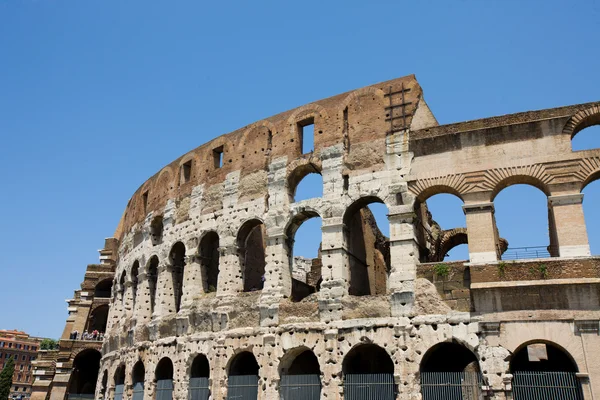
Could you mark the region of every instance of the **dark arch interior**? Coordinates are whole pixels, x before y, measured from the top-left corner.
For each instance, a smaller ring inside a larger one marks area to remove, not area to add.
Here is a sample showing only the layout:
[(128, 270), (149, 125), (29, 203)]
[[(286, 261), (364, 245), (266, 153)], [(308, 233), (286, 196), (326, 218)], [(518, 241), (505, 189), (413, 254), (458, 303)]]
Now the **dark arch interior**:
[(264, 285), (265, 264), (266, 232), (264, 225), (260, 220), (251, 220), (244, 223), (240, 229), (237, 241), (243, 280), (243, 288), (244, 292), (248, 292), (262, 290)]
[(175, 311), (179, 311), (180, 307), (183, 290), (183, 277), (185, 262), (185, 255), (186, 251), (185, 246), (182, 242), (177, 242), (172, 248), (170, 254), (170, 259), (172, 267), (172, 275), (174, 295)]
[(357, 296), (385, 294), (387, 289), (387, 277), (390, 270), (390, 261), (389, 238), (383, 234), (377, 224), (374, 214), (368, 206), (374, 203), (384, 204), (380, 199), (373, 197), (366, 197), (357, 201), (350, 206), (344, 215), (345, 237), (348, 254), (348, 264), (350, 281), (349, 286), (349, 294)]
[(101, 392), (103, 395), (106, 391), (108, 383), (108, 372), (106, 369), (103, 374), (102, 383)]
[(110, 277), (99, 282), (96, 286), (94, 292), (94, 296), (100, 298), (110, 298), (112, 287), (112, 280)]
[(249, 352), (242, 352), (234, 357), (229, 368), (229, 376), (250, 375), (258, 375), (259, 371), (259, 367), (257, 362), (253, 354)]
[[(292, 270), (292, 281), (291, 300), (297, 302), (320, 290), (322, 279), (321, 268), (322, 270), (321, 249), (322, 234), (321, 229), (322, 221), (319, 215), (313, 211), (306, 210), (295, 217), (287, 229), (287, 239), (286, 243), (289, 259), (289, 264)], [(310, 221), (307, 224), (303, 225), (306, 221)], [(303, 269), (298, 268), (301, 264)]]
[(282, 375), (304, 375), (315, 374), (319, 375), (321, 374), (318, 360), (314, 353), (310, 350), (306, 349), (301, 353), (294, 358), (289, 367), (282, 370)]
[(115, 373), (115, 384), (117, 385), (121, 385), (125, 383), (125, 367), (126, 366), (122, 365), (118, 367)]
[(203, 288), (206, 293), (212, 292), (216, 292), (218, 283), (219, 265), (219, 237), (216, 232), (210, 231), (202, 239), (200, 245), (201, 262), (203, 271)]
[(537, 345), (545, 345), (546, 350), (547, 360), (534, 361), (530, 361), (528, 346), (524, 346), (511, 356), (510, 367), (511, 372), (522, 371), (571, 372), (578, 372), (577, 367), (569, 355), (564, 351), (555, 345), (542, 343), (537, 343)]
[(373, 344), (364, 344), (356, 347), (350, 351), (343, 361), (342, 369), (344, 374), (379, 374), (383, 373), (390, 374), (394, 374), (394, 364), (388, 353), (382, 348)]
[(135, 261), (134, 265), (133, 265), (131, 273), (132, 291), (133, 304), (132, 307), (136, 306), (135, 305), (137, 294), (138, 281), (139, 267), (139, 262)]
[(69, 394), (94, 394), (99, 371), (101, 355), (97, 350), (84, 350), (75, 357), (69, 385)]
[(143, 361), (139, 361), (134, 365), (132, 373), (132, 380), (134, 384), (137, 383), (142, 383), (144, 382), (145, 374), (145, 369), (144, 364), (141, 362)]
[(190, 374), (192, 378), (205, 377), (209, 377), (210, 373), (210, 369), (208, 360), (205, 355), (200, 354), (195, 357), (193, 361)]
[(449, 342), (444, 342), (436, 345), (429, 349), (422, 359), (420, 367), (421, 372), (458, 372), (469, 371), (474, 372), (479, 370), (477, 359), (475, 355), (467, 348), (457, 343)]
[(158, 276), (158, 269), (159, 261), (157, 256), (153, 256), (150, 260), (148, 267), (148, 280), (150, 299), (151, 311), (153, 311), (155, 307), (156, 295), (157, 282)]
[(173, 379), (173, 364), (170, 359), (165, 357), (165, 358), (161, 359), (158, 364), (156, 368), (156, 380), (164, 380)]
[(109, 309), (108, 305), (104, 304), (104, 305), (99, 306), (93, 310), (89, 318), (87, 329), (89, 333), (95, 330), (99, 332), (105, 332), (107, 324), (108, 315)]

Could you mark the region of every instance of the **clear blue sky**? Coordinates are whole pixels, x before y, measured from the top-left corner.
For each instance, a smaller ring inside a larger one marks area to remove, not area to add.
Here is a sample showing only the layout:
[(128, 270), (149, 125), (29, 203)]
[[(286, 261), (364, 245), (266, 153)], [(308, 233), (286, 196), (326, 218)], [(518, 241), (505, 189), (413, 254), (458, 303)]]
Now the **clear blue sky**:
[[(600, 100), (600, 51), (600, 1), (423, 1), (419, 2), (313, 1), (104, 1), (0, 0), (0, 172), (3, 227), (0, 231), (0, 274), (2, 278), (0, 328), (18, 328), (37, 335), (59, 337), (67, 316), (65, 300), (80, 286), (86, 264), (96, 262), (105, 237), (111, 237), (130, 196), (141, 183), (175, 158), (214, 137), (285, 110), (355, 88), (414, 73), (432, 110), (441, 124), (516, 112)], [(511, 230), (514, 244), (545, 244), (545, 198), (534, 197), (536, 209), (510, 209), (510, 204), (497, 204), (498, 214), (511, 219), (498, 221), (502, 230)], [(433, 213), (445, 229), (465, 222), (458, 202), (440, 201)], [(591, 215), (593, 202), (600, 204), (600, 182), (586, 189), (586, 210)], [(600, 253), (600, 233), (596, 227), (589, 233), (596, 253)], [(600, 131), (589, 139), (600, 147)], [(587, 222), (598, 225), (597, 214)], [(543, 220), (524, 220), (541, 214)], [(534, 223), (543, 227), (528, 232)]]

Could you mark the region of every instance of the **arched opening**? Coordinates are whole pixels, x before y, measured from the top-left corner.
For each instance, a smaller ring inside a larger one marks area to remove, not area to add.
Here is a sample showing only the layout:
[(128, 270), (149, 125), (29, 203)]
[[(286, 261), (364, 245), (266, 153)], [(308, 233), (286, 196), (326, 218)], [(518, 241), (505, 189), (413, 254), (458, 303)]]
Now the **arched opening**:
[(321, 373), (318, 359), (312, 351), (306, 348), (299, 348), (288, 351), (280, 363), (280, 395), (282, 400), (316, 400), (320, 399), (321, 385)]
[[(574, 151), (579, 151), (596, 149), (600, 148), (600, 125), (593, 125), (579, 131), (573, 137), (571, 141), (572, 149)], [(600, 120), (600, 115), (598, 115), (598, 119)]]
[(182, 242), (178, 242), (173, 245), (170, 254), (169, 259), (171, 263), (171, 272), (173, 287), (173, 291), (175, 311), (176, 313), (180, 310), (182, 294), (183, 294), (183, 279), (185, 263), (185, 257), (186, 251), (185, 246)]
[(208, 360), (203, 354), (199, 354), (193, 360), (190, 372), (189, 393), (189, 399), (194, 400), (207, 400), (210, 395), (209, 380), (210, 372), (210, 368)]
[(157, 216), (152, 219), (150, 226), (150, 236), (152, 244), (155, 245), (162, 243), (163, 229), (163, 217), (161, 216)]
[(237, 241), (238, 251), (243, 281), (243, 291), (246, 292), (258, 291), (263, 289), (265, 276), (265, 259), (266, 237), (266, 230), (263, 223), (259, 220), (253, 219), (244, 223), (238, 232)]
[(319, 166), (309, 162), (295, 168), (288, 176), (288, 192), (290, 204), (296, 202), (312, 198), (323, 197), (323, 179), (321, 174), (321, 170)]
[(137, 361), (133, 368), (132, 373), (132, 381), (133, 387), (132, 396), (132, 400), (144, 400), (144, 388), (145, 372), (145, 368), (143, 362), (141, 361)]
[(582, 204), (590, 248), (591, 255), (600, 255), (600, 224), (596, 221), (600, 221), (600, 208), (596, 205), (600, 204), (600, 172), (598, 172), (583, 189), (582, 192), (584, 196)]
[(137, 299), (138, 282), (139, 268), (139, 263), (136, 259), (132, 267), (131, 273), (132, 291), (132, 310), (135, 310), (135, 307)]
[(92, 311), (88, 320), (87, 329), (88, 334), (88, 338), (99, 339), (99, 334), (105, 332), (107, 324), (109, 308), (110, 307), (106, 304), (97, 307)]
[[(433, 191), (434, 194), (415, 203), (415, 211), (418, 217), (415, 223), (419, 245), (421, 262), (432, 262), (469, 260), (468, 239), (465, 215), (462, 208), (463, 202), (461, 198), (450, 189), (446, 192)], [(462, 234), (453, 235), (458, 232)]]
[(443, 398), (444, 399), (469, 399), (481, 398), (481, 374), (476, 356), (464, 346), (454, 342), (443, 342), (432, 347), (425, 353), (420, 363), (421, 389), (424, 400)]
[(102, 398), (104, 399), (106, 395), (106, 392), (108, 384), (108, 372), (106, 369), (103, 374), (103, 376), (101, 384), (102, 385), (101, 388), (100, 393)]
[(174, 370), (172, 361), (167, 357), (163, 357), (159, 362), (156, 368), (155, 374), (156, 384), (156, 389), (155, 400), (172, 400), (173, 388), (173, 372)]
[(527, 259), (544, 258), (558, 256), (558, 247), (554, 244), (557, 240), (554, 236), (555, 229), (551, 211), (548, 206), (547, 194), (543, 192), (541, 184), (525, 177), (514, 184), (508, 183), (500, 185), (501, 189), (493, 199), (495, 210), (495, 218), (499, 234), (508, 241), (508, 248), (502, 255), (502, 260)]
[(259, 366), (253, 354), (247, 350), (234, 356), (230, 363), (228, 377), (228, 384), (227, 399), (256, 399), (258, 394)]
[(152, 314), (155, 308), (156, 302), (156, 292), (158, 276), (158, 271), (159, 261), (157, 256), (152, 256), (149, 262), (147, 270), (147, 274), (148, 286), (150, 298), (150, 310)]
[(344, 387), (345, 399), (352, 400), (359, 400), (371, 398), (375, 398), (385, 400), (391, 400), (396, 398), (397, 389), (394, 380), (394, 364), (388, 353), (382, 348), (374, 344), (361, 344), (352, 349), (343, 359), (342, 369), (344, 380)]
[(321, 269), (322, 269), (321, 250), (322, 233), (321, 232), (322, 221), (319, 215), (313, 210), (305, 210), (293, 218), (287, 229), (287, 246), (292, 279), (291, 296), (291, 301), (300, 301), (319, 291), (322, 280)]
[(95, 394), (96, 384), (98, 377), (101, 355), (99, 351), (92, 349), (88, 349), (80, 352), (75, 358), (73, 362), (73, 367), (68, 387), (68, 396), (69, 400), (89, 399), (93, 399)]
[[(384, 227), (389, 236), (389, 225), (386, 218), (380, 215), (386, 216), (388, 211), (386, 207), (381, 200), (375, 197), (365, 197), (354, 202), (346, 211), (344, 218), (345, 231), (344, 236), (347, 252), (346, 264), (349, 274), (349, 294), (357, 296), (386, 294), (387, 290), (387, 279), (390, 269), (390, 260), (389, 237), (382, 232)], [(378, 213), (383, 220), (377, 221), (373, 209)]]
[(99, 282), (96, 286), (94, 292), (94, 297), (97, 298), (110, 298), (112, 289), (112, 278), (108, 278)]
[(114, 400), (122, 400), (123, 398), (125, 379), (125, 365), (120, 365), (115, 372), (114, 381), (115, 383)]
[(200, 249), (201, 263), (203, 282), (203, 288), (205, 293), (216, 292), (218, 286), (219, 264), (219, 237), (217, 233), (212, 231), (204, 235), (200, 243)]
[(121, 274), (119, 282), (119, 298), (122, 306), (124, 307), (126, 303), (125, 292), (126, 277), (126, 273), (124, 270)]
[(524, 344), (512, 354), (510, 361), (510, 370), (513, 375), (513, 392), (515, 400), (532, 398), (549, 399), (569, 398), (579, 400), (583, 398), (580, 382), (576, 375), (578, 368), (571, 356), (564, 349), (553, 343), (538, 341)]

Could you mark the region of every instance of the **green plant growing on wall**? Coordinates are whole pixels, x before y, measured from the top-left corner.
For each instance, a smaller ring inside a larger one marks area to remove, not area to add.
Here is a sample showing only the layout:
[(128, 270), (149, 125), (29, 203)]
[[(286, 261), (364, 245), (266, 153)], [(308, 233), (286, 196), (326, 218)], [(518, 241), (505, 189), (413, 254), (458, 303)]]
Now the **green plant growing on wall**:
[(498, 264), (498, 273), (500, 277), (504, 277), (505, 275), (505, 273), (506, 263), (502, 261), (501, 260)]
[(0, 399), (9, 399), (10, 389), (12, 385), (12, 381), (14, 372), (14, 358), (8, 358), (6, 362), (4, 367), (0, 373)]
[(538, 268), (539, 271), (543, 279), (547, 279), (549, 274), (548, 271), (547, 266), (544, 264), (540, 264)]
[(433, 269), (435, 274), (440, 277), (445, 277), (449, 275), (450, 269), (448, 265), (444, 264), (436, 264)]

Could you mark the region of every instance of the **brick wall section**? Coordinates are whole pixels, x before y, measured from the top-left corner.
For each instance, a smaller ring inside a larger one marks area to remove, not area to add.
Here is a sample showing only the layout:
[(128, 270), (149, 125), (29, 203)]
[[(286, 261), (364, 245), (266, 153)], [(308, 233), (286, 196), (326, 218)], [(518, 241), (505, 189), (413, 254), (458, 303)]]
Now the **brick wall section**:
[[(438, 292), (444, 301), (455, 311), (471, 311), (470, 281), (470, 274), (469, 267), (465, 265), (465, 261), (457, 261), (455, 262), (442, 262), (421, 264), (417, 266), (417, 278), (423, 278), (428, 280), (436, 286)], [(444, 265), (448, 267), (448, 274), (445, 276), (439, 276), (436, 272), (436, 265)]]
[(471, 281), (474, 283), (529, 280), (548, 279), (600, 278), (600, 257), (593, 258), (569, 259), (540, 259), (528, 261), (508, 261), (491, 264), (481, 265), (474, 265), (470, 267), (471, 273)]

